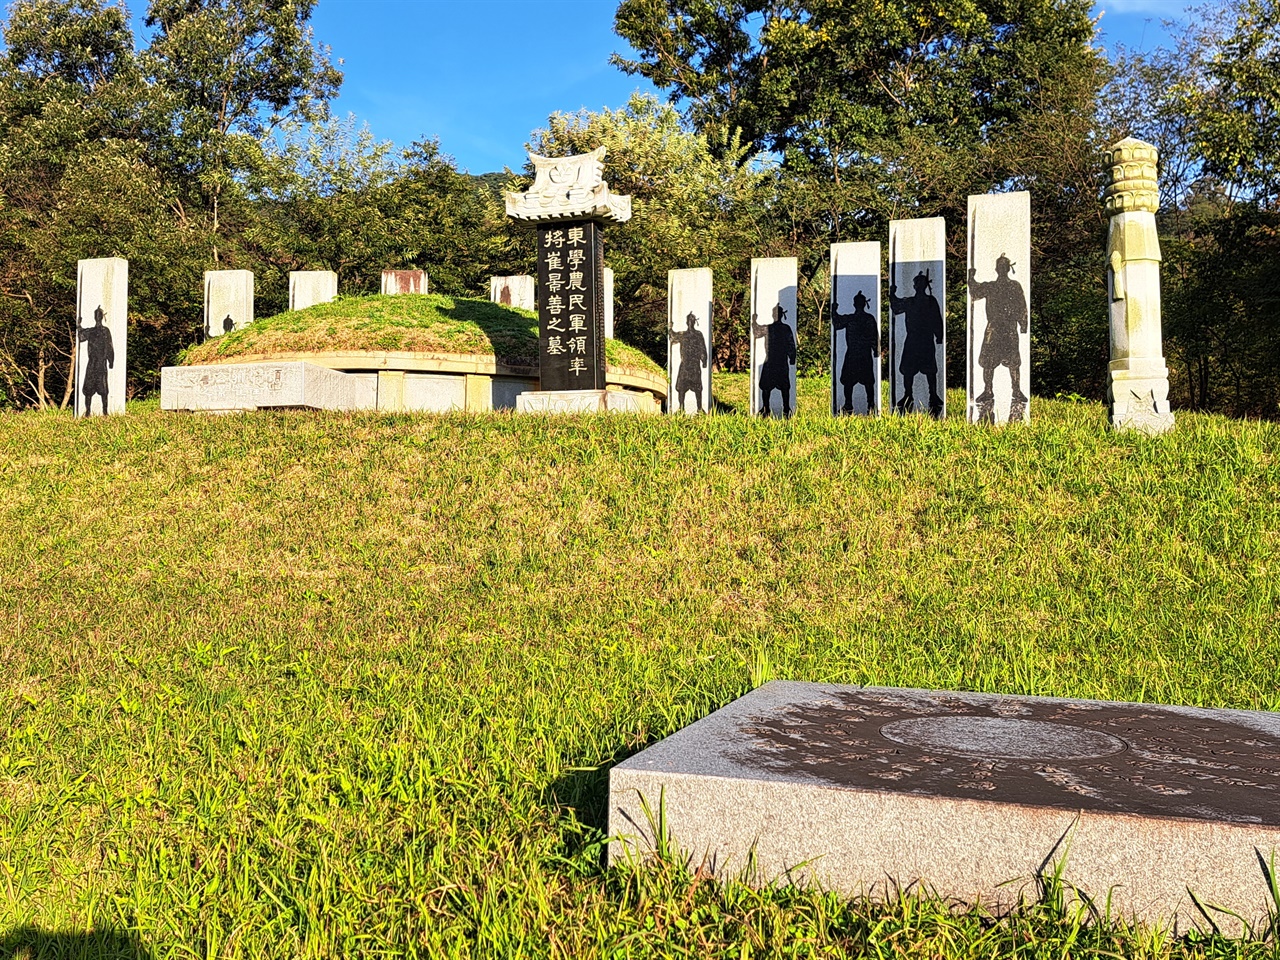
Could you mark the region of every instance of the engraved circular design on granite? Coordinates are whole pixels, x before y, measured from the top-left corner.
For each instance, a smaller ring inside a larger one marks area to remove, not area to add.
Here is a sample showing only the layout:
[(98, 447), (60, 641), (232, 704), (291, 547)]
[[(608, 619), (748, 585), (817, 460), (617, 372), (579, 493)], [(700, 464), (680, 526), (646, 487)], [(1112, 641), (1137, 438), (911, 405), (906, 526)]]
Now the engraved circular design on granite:
[(942, 716), (904, 719), (891, 722), (880, 728), (881, 735), (891, 741), (947, 754), (1009, 759), (1063, 760), (1097, 758), (1121, 752), (1128, 746), (1123, 740), (1103, 732), (1061, 723), (1010, 718), (971, 716)]

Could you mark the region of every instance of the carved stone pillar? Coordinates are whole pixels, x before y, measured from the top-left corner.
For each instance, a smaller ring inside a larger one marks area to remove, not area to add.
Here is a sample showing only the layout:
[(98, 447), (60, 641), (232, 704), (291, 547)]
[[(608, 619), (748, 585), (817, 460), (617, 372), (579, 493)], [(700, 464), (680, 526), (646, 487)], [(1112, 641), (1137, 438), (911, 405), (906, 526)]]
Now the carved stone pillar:
[(1110, 327), (1109, 391), (1112, 427), (1118, 430), (1136, 430), (1153, 435), (1171, 430), (1175, 420), (1168, 403), (1168, 371), (1162, 348), (1160, 285), (1160, 250), (1154, 214), (1158, 208), (1157, 151), (1153, 145), (1128, 137), (1108, 150), (1109, 182), (1104, 192), (1104, 206), (1110, 216), (1108, 244), (1108, 284)]

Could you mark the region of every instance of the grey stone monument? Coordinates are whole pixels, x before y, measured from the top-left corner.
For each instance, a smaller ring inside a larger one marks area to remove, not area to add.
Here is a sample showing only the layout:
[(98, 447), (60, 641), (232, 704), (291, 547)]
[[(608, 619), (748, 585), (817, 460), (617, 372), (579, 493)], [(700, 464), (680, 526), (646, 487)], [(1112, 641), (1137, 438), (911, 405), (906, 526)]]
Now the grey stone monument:
[(528, 275), (513, 275), (509, 276), (492, 276), (490, 282), (490, 298), (491, 302), (532, 311), (537, 309), (535, 295), (535, 278)]
[(924, 410), (940, 420), (946, 413), (945, 338), (946, 296), (945, 271), (945, 222), (942, 217), (890, 222), (889, 282), (891, 383), (891, 404), (897, 414)]
[(751, 261), (750, 380), (751, 415), (789, 417), (795, 412), (796, 397), (797, 322), (796, 313), (798, 267), (796, 258), (756, 258)]
[(881, 325), (880, 316), (881, 243), (877, 242), (832, 243), (830, 250), (831, 375), (832, 382), (831, 409), (833, 415), (879, 415), (881, 411)]
[[(613, 767), (609, 785), (610, 859), (647, 855), (655, 846), (655, 819), (661, 809), (671, 846), (716, 877), (738, 877), (754, 857), (755, 882), (817, 883), (841, 892), (891, 894), (918, 881), (939, 895), (1002, 910), (1036, 894), (1036, 878), (1062, 865), (1066, 881), (1117, 916), (1173, 925), (1176, 933), (1202, 921), (1191, 895), (1253, 921), (1265, 917), (1270, 898), (1260, 864), (1280, 849), (1280, 714), (1074, 700), (773, 681)], [(1240, 926), (1226, 913), (1213, 914), (1223, 929)]]
[[(505, 194), (507, 215), (537, 225), (540, 390), (553, 393), (589, 391), (599, 395), (583, 409), (596, 409), (606, 402), (604, 304), (603, 227), (607, 223), (622, 223), (631, 217), (630, 197), (613, 196), (603, 178), (603, 146), (587, 154), (564, 158), (550, 158), (529, 154), (537, 175), (528, 192)], [(543, 409), (544, 405), (531, 393), (520, 396), (517, 409)]]
[(77, 274), (77, 314), (76, 375), (74, 389), (75, 417), (121, 414), (125, 412), (128, 291), (128, 261), (122, 258), (79, 260)]
[(1153, 145), (1128, 137), (1113, 146), (1108, 153), (1109, 183), (1104, 192), (1104, 207), (1110, 216), (1107, 278), (1110, 306), (1110, 341), (1109, 388), (1112, 426), (1119, 430), (1134, 430), (1153, 435), (1169, 431), (1175, 423), (1168, 401), (1168, 369), (1163, 355), (1160, 280), (1161, 257), (1155, 215), (1159, 205), (1157, 175), (1158, 152)]
[(300, 310), (310, 306), (330, 302), (338, 296), (338, 278), (336, 273), (331, 271), (294, 271), (289, 273), (289, 310)]
[(696, 414), (711, 411), (713, 402), (711, 383), (711, 323), (713, 300), (713, 276), (710, 267), (668, 271), (668, 367), (669, 379), (668, 412)]
[(387, 295), (412, 294), (425, 294), (429, 293), (427, 270), (408, 269), (410, 270), (382, 270), (380, 294)]
[(303, 361), (282, 361), (238, 364), (214, 364), (161, 368), (161, 408), (165, 410), (224, 412), (277, 408), (298, 408), (340, 410), (363, 410), (377, 408), (377, 381), (341, 372)]
[(614, 339), (614, 273), (611, 268), (605, 267), (603, 272), (604, 294), (604, 319), (605, 339)]
[(1030, 420), (1030, 195), (1027, 191), (968, 197), (967, 368), (966, 372), (968, 421), (972, 423), (1002, 423)]
[(204, 272), (204, 320), (206, 337), (214, 337), (240, 329), (253, 322), (254, 316), (254, 273), (248, 270), (221, 270)]

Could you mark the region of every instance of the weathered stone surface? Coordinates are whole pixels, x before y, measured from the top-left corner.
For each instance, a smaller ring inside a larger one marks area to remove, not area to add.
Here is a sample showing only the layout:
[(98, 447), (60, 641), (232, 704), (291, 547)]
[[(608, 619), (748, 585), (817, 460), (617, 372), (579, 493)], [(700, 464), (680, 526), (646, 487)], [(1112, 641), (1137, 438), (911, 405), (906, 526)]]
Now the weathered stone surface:
[(1108, 286), (1110, 305), (1111, 361), (1108, 369), (1112, 427), (1121, 430), (1134, 430), (1153, 435), (1172, 429), (1175, 420), (1168, 401), (1168, 370), (1163, 356), (1161, 316), (1160, 271), (1161, 258), (1155, 216), (1158, 207), (1157, 150), (1153, 145), (1128, 137), (1113, 146), (1107, 156), (1111, 180), (1104, 192), (1104, 206), (1111, 216), (1108, 239)]
[(415, 294), (425, 294), (429, 293), (427, 270), (383, 270), (381, 276), (381, 287), (380, 292), (384, 295)]
[(896, 413), (927, 412), (940, 420), (946, 413), (945, 345), (946, 341), (945, 222), (943, 218), (890, 221), (889, 281), (890, 285), (889, 307), (891, 404)]
[(755, 258), (751, 265), (751, 338), (750, 355), (752, 415), (790, 417), (795, 409), (796, 383), (796, 322), (797, 258)]
[(1030, 195), (1027, 191), (968, 197), (967, 367), (966, 372), (968, 421), (972, 423), (1001, 423), (1030, 420)]
[(603, 269), (603, 299), (604, 335), (606, 339), (614, 339), (614, 329), (614, 271), (606, 265)]
[(711, 381), (711, 326), (713, 291), (713, 273), (709, 267), (668, 271), (668, 377), (669, 381), (668, 410), (673, 413), (696, 413), (711, 411), (713, 403)]
[[(1003, 908), (1035, 894), (1034, 877), (1062, 862), (1065, 880), (1116, 914), (1186, 928), (1200, 919), (1187, 891), (1253, 921), (1265, 915), (1268, 897), (1258, 857), (1269, 858), (1280, 846), (1280, 714), (1073, 700), (772, 682), (632, 757), (610, 771), (610, 859), (653, 850), (655, 828), (642, 810), (642, 796), (655, 816), (661, 806), (674, 845), (720, 877), (740, 875), (752, 853), (758, 866), (754, 882), (812, 882), (857, 895), (920, 881), (941, 895)], [(1229, 915), (1214, 918), (1230, 928)]]
[(254, 320), (254, 273), (248, 270), (222, 270), (218, 271), (206, 271), (204, 275), (204, 311), (205, 333), (207, 337), (214, 337), (248, 326)]
[(490, 284), (490, 298), (492, 302), (528, 310), (536, 310), (535, 287), (535, 277), (527, 275), (513, 275), (509, 276), (492, 276)]
[(74, 399), (76, 416), (121, 414), (125, 411), (128, 290), (128, 261), (122, 258), (79, 260), (77, 274), (77, 321), (76, 373)]
[(338, 296), (338, 282), (337, 273), (330, 271), (294, 271), (289, 273), (289, 310), (300, 310), (313, 305), (330, 302)]
[(654, 413), (658, 410), (651, 396), (623, 390), (584, 390), (580, 391), (531, 391), (520, 393), (516, 398), (516, 410), (520, 413), (570, 414), (615, 412), (634, 413)]
[(880, 302), (881, 246), (879, 242), (832, 243), (830, 251), (830, 283), (832, 388), (831, 407), (833, 415), (852, 414), (878, 416), (881, 411), (881, 310)]
[(602, 146), (586, 154), (560, 158), (549, 158), (530, 153), (529, 158), (535, 169), (535, 181), (526, 193), (510, 192), (505, 194), (506, 212), (513, 219), (543, 223), (565, 220), (589, 220), (618, 223), (628, 220), (631, 214), (631, 197), (612, 195), (603, 178), (603, 160), (606, 149)]
[(161, 408), (167, 410), (208, 411), (249, 411), (261, 408), (295, 407), (334, 410), (376, 409), (378, 405), (378, 377), (370, 375), (361, 376), (344, 373), (301, 361), (167, 367), (162, 369)]

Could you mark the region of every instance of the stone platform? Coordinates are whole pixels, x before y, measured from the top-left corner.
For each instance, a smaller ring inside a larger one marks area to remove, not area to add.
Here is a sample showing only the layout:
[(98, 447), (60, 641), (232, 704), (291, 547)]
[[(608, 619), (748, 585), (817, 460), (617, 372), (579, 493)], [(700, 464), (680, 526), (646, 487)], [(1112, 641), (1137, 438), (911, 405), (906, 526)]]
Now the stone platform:
[[(775, 680), (612, 768), (610, 776), (610, 860), (646, 853), (654, 848), (654, 826), (641, 807), (644, 797), (655, 819), (661, 804), (674, 846), (718, 876), (741, 876), (753, 849), (757, 867), (752, 882), (814, 882), (851, 894), (879, 894), (918, 881), (940, 895), (1003, 909), (1037, 895), (1036, 876), (1065, 859), (1064, 878), (1103, 908), (1110, 897), (1112, 913), (1180, 929), (1207, 925), (1189, 894), (1254, 921), (1266, 916), (1267, 884), (1260, 862), (1280, 850), (1280, 714), (1103, 702), (823, 685)], [(1238, 920), (1208, 909), (1222, 930), (1239, 930)]]

